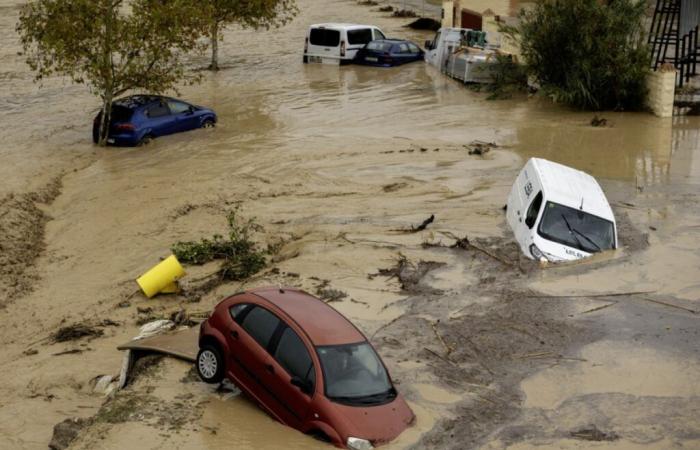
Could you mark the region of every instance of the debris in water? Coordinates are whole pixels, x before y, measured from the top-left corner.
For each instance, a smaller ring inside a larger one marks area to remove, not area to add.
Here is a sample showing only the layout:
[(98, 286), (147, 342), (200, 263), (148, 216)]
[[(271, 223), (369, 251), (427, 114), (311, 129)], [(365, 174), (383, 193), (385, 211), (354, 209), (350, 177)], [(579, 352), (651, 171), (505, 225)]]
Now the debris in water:
[(192, 319), (187, 311), (183, 307), (179, 310), (174, 312), (170, 315), (170, 319), (176, 327), (181, 326), (185, 326), (189, 327), (194, 326), (199, 324), (199, 322)]
[(394, 10), (393, 6), (389, 5), (385, 5), (387, 6), (383, 6), (378, 9), (379, 12), (390, 12), (394, 11)]
[(104, 334), (103, 330), (83, 323), (79, 323), (62, 327), (51, 335), (51, 340), (56, 343), (78, 340), (85, 337), (91, 338), (100, 337)]
[(594, 425), (589, 428), (587, 428), (576, 431), (570, 433), (571, 437), (578, 439), (590, 441), (613, 441), (619, 439), (618, 433), (612, 432), (606, 433), (600, 430)]
[(399, 182), (397, 183), (393, 183), (386, 185), (385, 184), (382, 188), (384, 192), (394, 192), (399, 190), (408, 186), (408, 184), (404, 182)]
[(74, 418), (68, 418), (54, 426), (53, 435), (48, 447), (52, 450), (62, 450), (68, 448), (69, 446), (77, 436), (80, 431), (91, 423), (90, 419)]
[(329, 287), (331, 281), (327, 280), (323, 280), (319, 286), (317, 286), (315, 293), (320, 298), (327, 303), (341, 301), (349, 295), (342, 291), (335, 289)]
[(441, 23), (437, 20), (430, 18), (422, 17), (412, 22), (406, 26), (412, 29), (419, 30), (438, 31), (441, 27)]
[(434, 214), (431, 214), (431, 216), (425, 220), (417, 227), (412, 228), (411, 232), (416, 232), (425, 230), (429, 224), (433, 223), (435, 219), (435, 218)]
[(445, 263), (430, 261), (420, 261), (416, 264), (409, 261), (403, 254), (399, 254), (395, 267), (386, 269), (379, 269), (377, 273), (368, 275), (370, 279), (378, 275), (385, 276), (391, 278), (396, 277), (401, 284), (402, 290), (409, 293), (436, 293), (441, 291), (428, 287), (420, 286), (421, 281), (426, 274), (431, 271), (438, 268), (443, 267)]
[(482, 156), (489, 152), (490, 150), (499, 147), (496, 143), (491, 142), (477, 141), (473, 141), (468, 145), (463, 146), (468, 149), (468, 155), (478, 155)]
[(76, 349), (71, 349), (55, 353), (52, 354), (52, 356), (60, 356), (70, 354), (79, 354), (83, 352), (83, 350), (81, 349)]
[(591, 119), (590, 125), (594, 127), (606, 127), (608, 122), (606, 118), (600, 117), (596, 114), (592, 120)]
[(404, 9), (398, 9), (393, 12), (393, 17), (404, 18), (413, 18), (418, 17), (418, 15), (415, 11)]

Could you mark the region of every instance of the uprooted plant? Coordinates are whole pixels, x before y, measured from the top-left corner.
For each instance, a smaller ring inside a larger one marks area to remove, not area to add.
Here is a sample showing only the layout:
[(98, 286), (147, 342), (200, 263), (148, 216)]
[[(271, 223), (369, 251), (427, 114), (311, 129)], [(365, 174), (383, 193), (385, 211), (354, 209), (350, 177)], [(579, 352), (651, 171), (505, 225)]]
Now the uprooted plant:
[(271, 248), (263, 249), (252, 238), (253, 233), (262, 229), (260, 225), (256, 223), (254, 219), (240, 220), (238, 213), (238, 207), (228, 213), (227, 218), (229, 230), (227, 238), (217, 233), (210, 239), (204, 238), (199, 241), (178, 242), (172, 246), (171, 250), (180, 261), (186, 264), (199, 265), (215, 260), (223, 260), (219, 273), (221, 278), (236, 281), (245, 279), (257, 273), (265, 267), (267, 263), (266, 256), (271, 252)]

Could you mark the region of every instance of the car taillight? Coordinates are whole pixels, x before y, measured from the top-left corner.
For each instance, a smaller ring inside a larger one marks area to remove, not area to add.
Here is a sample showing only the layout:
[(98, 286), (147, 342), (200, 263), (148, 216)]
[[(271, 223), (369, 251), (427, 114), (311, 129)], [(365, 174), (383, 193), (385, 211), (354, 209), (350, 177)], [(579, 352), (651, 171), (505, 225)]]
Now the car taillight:
[(115, 129), (119, 131), (133, 131), (135, 130), (135, 126), (132, 124), (128, 123), (126, 124), (120, 124), (115, 126)]
[(346, 54), (346, 46), (345, 41), (341, 41), (340, 50), (340, 56), (345, 56)]
[(305, 37), (304, 53), (307, 53), (308, 51), (308, 45), (309, 41), (308, 36), (306, 39)]

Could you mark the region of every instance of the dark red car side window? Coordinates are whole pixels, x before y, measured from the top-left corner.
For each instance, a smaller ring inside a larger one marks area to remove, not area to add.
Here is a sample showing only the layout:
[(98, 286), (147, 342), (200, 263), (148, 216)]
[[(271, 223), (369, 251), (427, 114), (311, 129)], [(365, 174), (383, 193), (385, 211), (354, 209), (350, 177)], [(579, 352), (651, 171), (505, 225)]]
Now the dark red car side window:
[(264, 348), (267, 349), (274, 334), (280, 323), (280, 321), (275, 315), (263, 308), (255, 306), (248, 311), (240, 323), (244, 330)]
[(290, 327), (285, 327), (284, 331), (282, 332), (273, 355), (279, 364), (292, 376), (298, 377), (302, 380), (309, 382), (312, 390), (315, 383), (315, 374), (313, 362), (307, 348), (299, 336)]
[(229, 312), (233, 320), (239, 323), (244, 319), (247, 312), (252, 306), (252, 305), (245, 303), (242, 303), (233, 305), (229, 308)]

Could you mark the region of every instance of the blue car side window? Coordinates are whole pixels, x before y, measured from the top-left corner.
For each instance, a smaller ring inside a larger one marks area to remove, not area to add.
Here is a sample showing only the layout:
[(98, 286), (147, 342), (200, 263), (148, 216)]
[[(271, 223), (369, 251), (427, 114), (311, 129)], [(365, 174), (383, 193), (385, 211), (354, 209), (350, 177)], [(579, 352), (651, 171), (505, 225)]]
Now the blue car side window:
[(186, 112), (190, 110), (190, 105), (182, 102), (174, 101), (168, 101), (168, 104), (173, 115), (174, 114), (180, 114)]
[(170, 110), (166, 104), (158, 104), (152, 106), (147, 109), (146, 113), (147, 117), (152, 118), (164, 117), (170, 114)]

